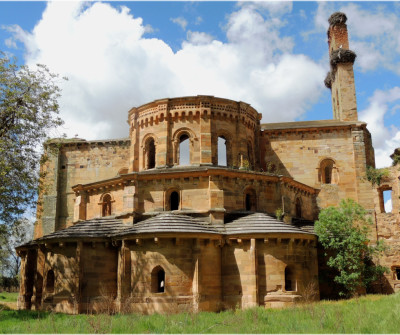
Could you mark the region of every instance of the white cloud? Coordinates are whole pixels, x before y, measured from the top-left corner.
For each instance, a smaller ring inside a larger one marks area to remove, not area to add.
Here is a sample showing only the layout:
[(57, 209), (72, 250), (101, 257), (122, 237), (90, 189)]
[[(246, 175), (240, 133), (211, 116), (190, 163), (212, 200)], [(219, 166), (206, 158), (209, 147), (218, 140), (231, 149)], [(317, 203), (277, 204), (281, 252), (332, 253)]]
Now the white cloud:
[(375, 148), (375, 155), (377, 168), (378, 167), (390, 166), (391, 162), (390, 156), (393, 152), (395, 148), (400, 147), (400, 129), (394, 126), (387, 128), (384, 123), (384, 117), (389, 113), (395, 113), (398, 108), (397, 105), (391, 106), (391, 104), (398, 101), (400, 102), (400, 87), (395, 87), (387, 91), (376, 90), (373, 95), (369, 100), (369, 106), (364, 110), (360, 112), (359, 119), (368, 123), (368, 128), (372, 134), (373, 144)]
[(387, 213), (391, 213), (392, 211), (392, 201), (393, 200), (389, 199), (384, 203), (385, 212)]
[(213, 38), (212, 36), (203, 32), (193, 32), (189, 30), (187, 34), (187, 41), (189, 44), (198, 45), (205, 44), (209, 44), (212, 42)]
[(376, 2), (370, 2), (371, 6), (367, 6), (364, 10), (361, 5), (356, 3), (343, 4), (343, 2), (319, 2), (316, 14), (314, 18), (315, 26), (314, 30), (303, 33), (306, 36), (314, 32), (319, 34), (328, 29), (328, 24), (327, 19), (333, 12), (338, 11), (344, 12), (348, 18), (347, 22), (350, 42), (350, 48), (356, 52), (358, 57), (355, 66), (360, 68), (364, 72), (374, 70), (379, 67), (383, 67), (400, 75), (400, 39), (399, 35), (400, 25), (400, 19), (396, 13), (390, 12), (383, 3), (382, 5)]
[(187, 24), (188, 24), (187, 20), (182, 17), (177, 17), (175, 18), (171, 18), (170, 20), (174, 23), (178, 25), (184, 30), (186, 30)]
[(283, 15), (292, 11), (293, 6), (291, 1), (249, 1), (245, 2), (239, 2), (239, 6), (248, 8), (252, 10), (257, 10), (261, 11), (265, 10), (269, 12), (270, 15), (275, 16), (279, 16)]
[[(176, 53), (162, 40), (145, 37), (147, 27), (141, 18), (135, 18), (126, 7), (117, 9), (105, 3), (50, 2), (47, 6), (42, 19), (30, 34), (20, 29), (13, 29), (14, 38), (23, 42), (27, 48), (26, 59), (27, 64), (45, 63), (53, 71), (70, 79), (63, 86), (63, 96), (61, 100), (61, 116), (66, 121), (65, 132), (72, 137), (76, 134), (87, 139), (122, 137), (128, 136), (127, 112), (130, 108), (159, 98), (179, 96), (205, 94), (248, 102), (264, 115), (262, 122), (281, 121), (290, 121), (301, 116), (309, 105), (318, 99), (323, 89), (324, 68), (305, 56), (292, 54), (293, 42), (291, 38), (281, 36), (279, 30), (285, 23), (278, 17), (265, 19), (255, 7), (243, 6), (229, 16), (226, 27), (228, 42), (223, 43), (202, 32), (188, 32), (187, 39)], [(286, 11), (292, 8), (285, 5)]]

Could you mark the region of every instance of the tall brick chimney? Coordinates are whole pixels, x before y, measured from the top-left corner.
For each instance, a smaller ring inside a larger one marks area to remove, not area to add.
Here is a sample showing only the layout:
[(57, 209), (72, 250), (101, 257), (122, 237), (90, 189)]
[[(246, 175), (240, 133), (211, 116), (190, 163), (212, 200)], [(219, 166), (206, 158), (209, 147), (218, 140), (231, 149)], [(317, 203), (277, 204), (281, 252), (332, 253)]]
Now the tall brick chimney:
[(328, 21), (330, 25), (328, 31), (328, 40), (330, 60), (330, 65), (331, 69), (325, 80), (325, 85), (331, 89), (333, 113), (333, 118), (342, 121), (358, 121), (353, 66), (356, 56), (354, 52), (349, 49), (348, 35), (346, 22), (347, 18), (345, 14), (340, 12), (336, 12), (330, 16)]

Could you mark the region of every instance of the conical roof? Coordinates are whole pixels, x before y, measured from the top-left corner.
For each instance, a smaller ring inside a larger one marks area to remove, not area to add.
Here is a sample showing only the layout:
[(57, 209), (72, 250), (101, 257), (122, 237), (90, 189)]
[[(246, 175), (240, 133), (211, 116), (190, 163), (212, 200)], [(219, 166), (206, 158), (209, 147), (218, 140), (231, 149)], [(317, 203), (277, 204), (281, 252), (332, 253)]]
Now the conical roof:
[(272, 233), (309, 234), (313, 233), (308, 232), (289, 224), (280, 221), (273, 217), (263, 213), (255, 213), (240, 218), (226, 224), (225, 227), (226, 233), (227, 235), (240, 234), (265, 234)]
[(131, 224), (123, 224), (122, 220), (113, 218), (99, 218), (79, 222), (71, 226), (64, 229), (59, 230), (52, 233), (44, 236), (35, 240), (37, 242), (55, 239), (64, 240), (64, 239), (95, 238), (101, 238), (110, 237), (115, 235), (127, 229), (133, 225)]
[(79, 222), (74, 225), (64, 229), (56, 231), (21, 246), (19, 247), (25, 247), (42, 242), (52, 240), (69, 240), (105, 238), (116, 238), (130, 235), (172, 233), (230, 235), (283, 233), (290, 234), (301, 234), (316, 235), (309, 229), (301, 229), (293, 225), (287, 224), (269, 215), (262, 213), (255, 213), (241, 217), (225, 224), (210, 224), (200, 219), (187, 215), (165, 212), (134, 224), (124, 224), (121, 219), (116, 219), (111, 217), (94, 219)]
[(122, 232), (115, 235), (121, 236), (133, 234), (156, 233), (195, 233), (218, 234), (224, 233), (217, 227), (207, 223), (199, 219), (187, 215), (167, 213), (163, 213), (142, 221), (133, 225), (133, 227), (129, 228)]

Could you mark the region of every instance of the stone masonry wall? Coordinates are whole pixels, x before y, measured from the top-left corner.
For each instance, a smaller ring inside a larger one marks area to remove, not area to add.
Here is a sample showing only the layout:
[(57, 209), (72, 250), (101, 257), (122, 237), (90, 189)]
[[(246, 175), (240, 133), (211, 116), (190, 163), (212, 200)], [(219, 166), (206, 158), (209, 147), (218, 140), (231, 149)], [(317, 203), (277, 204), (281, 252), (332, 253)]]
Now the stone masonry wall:
[(41, 168), (48, 172), (44, 180), (45, 188), (38, 198), (43, 199), (43, 210), (38, 206), (38, 223), (35, 228), (35, 238), (72, 225), (74, 215), (75, 195), (71, 187), (78, 184), (84, 184), (110, 178), (117, 176), (120, 171), (128, 168), (129, 154), (129, 140), (94, 142), (78, 141), (66, 144), (63, 144), (58, 154), (51, 155), (49, 161)]

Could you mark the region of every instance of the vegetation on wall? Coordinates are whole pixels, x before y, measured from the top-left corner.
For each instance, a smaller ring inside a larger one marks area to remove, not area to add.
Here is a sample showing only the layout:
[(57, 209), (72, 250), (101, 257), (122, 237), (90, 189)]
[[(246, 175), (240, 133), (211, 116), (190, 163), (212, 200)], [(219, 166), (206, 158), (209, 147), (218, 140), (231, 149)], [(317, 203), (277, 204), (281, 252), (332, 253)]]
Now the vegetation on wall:
[(342, 296), (347, 297), (356, 295), (359, 290), (367, 287), (374, 281), (381, 277), (387, 269), (379, 265), (374, 265), (373, 260), (381, 254), (384, 250), (384, 245), (378, 241), (377, 245), (371, 245), (368, 236), (369, 226), (372, 222), (365, 209), (353, 200), (348, 199), (341, 201), (339, 207), (329, 207), (321, 210), (318, 221), (315, 222), (315, 231), (319, 237), (319, 241), (326, 251), (325, 255), (329, 256), (326, 264), (339, 272), (334, 279), (343, 289), (338, 293)]
[(382, 179), (389, 176), (389, 170), (386, 168), (377, 169), (372, 167), (373, 166), (369, 166), (368, 165), (366, 174), (368, 181), (369, 181), (373, 184), (371, 185), (376, 185), (380, 186)]
[(277, 220), (281, 220), (284, 214), (282, 208), (279, 208), (275, 210), (275, 215), (277, 219)]
[(392, 166), (395, 166), (400, 163), (400, 154), (394, 154), (391, 156), (392, 160)]

